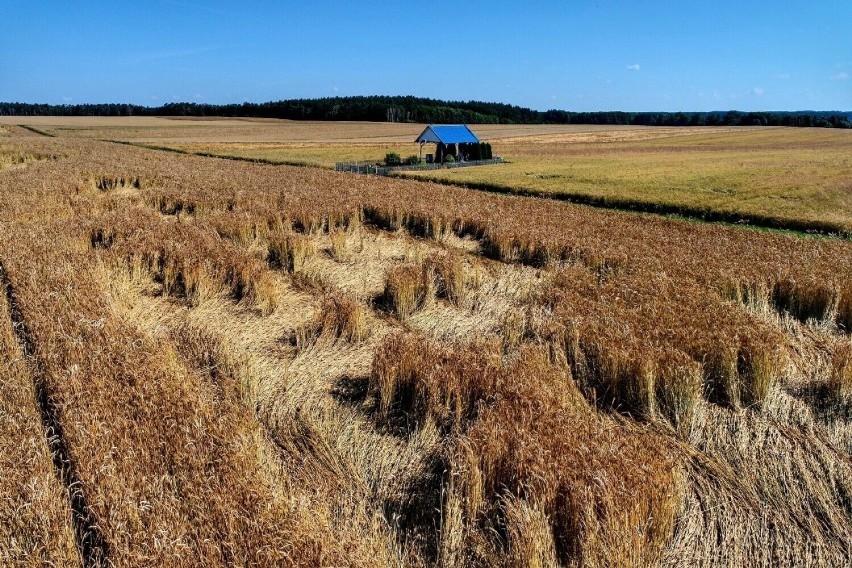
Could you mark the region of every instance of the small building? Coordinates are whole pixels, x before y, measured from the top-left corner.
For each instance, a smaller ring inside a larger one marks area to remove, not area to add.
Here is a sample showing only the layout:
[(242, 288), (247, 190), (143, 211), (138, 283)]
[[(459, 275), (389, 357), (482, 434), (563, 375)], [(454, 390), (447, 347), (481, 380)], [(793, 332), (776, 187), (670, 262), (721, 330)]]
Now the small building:
[(423, 160), (423, 145), (429, 143), (437, 144), (434, 156), (428, 153), (426, 162), (443, 163), (446, 157), (452, 155), (455, 161), (462, 161), (484, 158), (480, 149), (484, 146), (473, 132), (464, 124), (456, 125), (428, 125), (415, 141), (420, 145), (420, 159)]

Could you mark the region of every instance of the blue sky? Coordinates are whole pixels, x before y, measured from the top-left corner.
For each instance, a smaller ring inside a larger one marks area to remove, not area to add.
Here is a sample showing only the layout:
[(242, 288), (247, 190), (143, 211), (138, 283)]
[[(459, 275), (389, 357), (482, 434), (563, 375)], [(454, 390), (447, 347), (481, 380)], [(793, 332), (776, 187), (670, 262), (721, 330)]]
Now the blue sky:
[(620, 2), (616, 1), (550, 2), (493, 1), (489, 2), (355, 2), (333, 1), (228, 2), (215, 0), (156, 0), (121, 2), (3, 0), (0, 40), (0, 101), (63, 103), (118, 102), (157, 105), (176, 100), (220, 103), (361, 94), (408, 94), (446, 99), (499, 101), (538, 109), (650, 111), (648, 110), (852, 110), (852, 1), (800, 2)]

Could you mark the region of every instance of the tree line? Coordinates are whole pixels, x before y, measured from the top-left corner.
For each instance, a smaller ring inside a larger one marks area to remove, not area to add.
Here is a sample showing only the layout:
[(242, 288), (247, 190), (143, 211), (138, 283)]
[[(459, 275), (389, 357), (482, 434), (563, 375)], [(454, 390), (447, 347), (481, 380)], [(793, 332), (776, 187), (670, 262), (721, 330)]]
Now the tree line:
[(273, 101), (261, 103), (215, 104), (184, 102), (169, 103), (159, 106), (145, 106), (129, 104), (66, 104), (60, 105), (0, 102), (0, 115), (33, 116), (130, 116), (249, 117), (300, 120), (402, 122), (425, 123), (510, 124), (588, 124), (666, 126), (695, 126), (714, 125), (737, 126), (786, 126), (852, 128), (852, 112), (830, 111), (778, 111), (758, 112), (722, 111), (700, 112), (576, 112), (553, 109), (544, 112), (508, 104), (476, 101), (451, 101), (409, 96), (355, 96)]

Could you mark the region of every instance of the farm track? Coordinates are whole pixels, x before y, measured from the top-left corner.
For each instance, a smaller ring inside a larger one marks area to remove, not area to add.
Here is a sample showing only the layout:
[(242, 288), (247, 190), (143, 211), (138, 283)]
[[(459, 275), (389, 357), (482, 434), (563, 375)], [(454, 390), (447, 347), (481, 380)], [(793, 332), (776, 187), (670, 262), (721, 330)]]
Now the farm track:
[(56, 408), (49, 395), (45, 379), (37, 373), (38, 364), (35, 360), (35, 349), (26, 323), (15, 298), (15, 292), (1, 261), (0, 263), (0, 287), (4, 290), (10, 314), (11, 324), (24, 356), (30, 363), (30, 368), (35, 370), (33, 375), (36, 396), (47, 444), (50, 449), (56, 475), (65, 487), (70, 504), (78, 547), (82, 556), (84, 566), (89, 567), (109, 566), (109, 546), (90, 507), (75, 465), (70, 458), (66, 441)]
[(20, 127), (30, 132), (41, 136), (48, 137), (55, 137), (55, 135), (49, 133), (43, 130), (30, 126), (21, 124)]

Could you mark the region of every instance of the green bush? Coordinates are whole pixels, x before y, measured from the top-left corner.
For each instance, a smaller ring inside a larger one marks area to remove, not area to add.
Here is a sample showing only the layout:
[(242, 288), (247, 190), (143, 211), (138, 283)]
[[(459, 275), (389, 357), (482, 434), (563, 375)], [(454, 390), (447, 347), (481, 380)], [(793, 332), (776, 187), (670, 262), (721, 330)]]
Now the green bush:
[(456, 161), (454, 156), (452, 154), (448, 154), (444, 156), (444, 163), (453, 163)]
[(411, 155), (406, 158), (403, 162), (406, 165), (418, 165), (421, 163), (420, 158), (416, 155)]
[(398, 153), (392, 152), (388, 152), (385, 157), (385, 166), (398, 166), (402, 164), (401, 158)]

